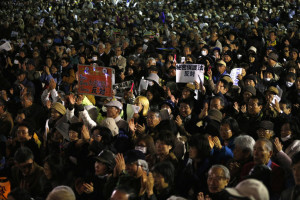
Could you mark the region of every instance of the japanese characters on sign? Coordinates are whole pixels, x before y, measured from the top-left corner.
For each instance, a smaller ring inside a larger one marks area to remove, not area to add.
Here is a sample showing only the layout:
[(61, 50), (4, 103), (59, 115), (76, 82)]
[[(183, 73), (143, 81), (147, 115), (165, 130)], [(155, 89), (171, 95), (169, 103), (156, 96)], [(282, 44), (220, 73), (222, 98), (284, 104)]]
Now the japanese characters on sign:
[(113, 93), (112, 86), (114, 82), (114, 69), (105, 67), (101, 67), (93, 65), (94, 66), (82, 65), (78, 65), (78, 83), (79, 87), (78, 92), (81, 94), (89, 94), (97, 96), (113, 97)]
[[(204, 82), (204, 70), (205, 66), (202, 64), (177, 64), (176, 67), (176, 82), (179, 83), (183, 83), (194, 82), (195, 80), (199, 83), (201, 79), (202, 82)], [(200, 80), (199, 79), (200, 77)]]

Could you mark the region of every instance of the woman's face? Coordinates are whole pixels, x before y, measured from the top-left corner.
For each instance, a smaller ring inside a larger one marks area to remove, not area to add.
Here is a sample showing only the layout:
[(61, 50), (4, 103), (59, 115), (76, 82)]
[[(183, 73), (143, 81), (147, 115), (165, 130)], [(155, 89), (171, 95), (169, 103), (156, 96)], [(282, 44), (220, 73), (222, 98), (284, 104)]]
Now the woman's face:
[(281, 128), (281, 132), (280, 133), (282, 138), (286, 137), (292, 134), (290, 127), (290, 124), (288, 123), (284, 123), (286, 124), (283, 124)]
[(157, 154), (159, 155), (163, 155), (165, 156), (169, 154), (171, 149), (172, 149), (172, 146), (165, 144), (165, 142), (158, 140), (157, 140), (155, 144)]
[(190, 146), (189, 149), (189, 158), (194, 159), (198, 158), (197, 157), (198, 152), (196, 147), (192, 146)]
[(230, 128), (229, 124), (222, 124), (220, 127), (220, 135), (223, 140), (227, 140), (231, 138), (233, 134), (231, 129)]
[(60, 117), (59, 111), (58, 113), (55, 109), (52, 108), (51, 111), (51, 117), (50, 118), (54, 121), (58, 120)]

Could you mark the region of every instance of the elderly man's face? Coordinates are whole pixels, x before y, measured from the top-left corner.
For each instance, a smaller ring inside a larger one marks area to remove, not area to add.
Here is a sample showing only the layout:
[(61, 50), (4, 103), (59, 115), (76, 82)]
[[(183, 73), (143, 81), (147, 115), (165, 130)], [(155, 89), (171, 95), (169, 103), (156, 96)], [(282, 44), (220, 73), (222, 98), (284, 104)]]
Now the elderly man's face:
[(147, 123), (148, 127), (153, 128), (159, 124), (161, 119), (157, 116), (157, 114), (153, 112), (149, 112), (147, 115)]
[(216, 168), (211, 169), (208, 174), (207, 182), (209, 191), (211, 193), (216, 193), (222, 191), (227, 185), (229, 181), (225, 176), (223, 169), (221, 168), (216, 167)]
[(253, 152), (253, 156), (254, 162), (256, 165), (262, 165), (260, 164), (266, 165), (269, 161), (272, 155), (272, 151), (268, 150), (265, 141), (257, 141), (254, 146)]
[(115, 118), (119, 116), (120, 110), (119, 109), (115, 107), (109, 107), (111, 106), (107, 107), (107, 117), (110, 117), (115, 119)]

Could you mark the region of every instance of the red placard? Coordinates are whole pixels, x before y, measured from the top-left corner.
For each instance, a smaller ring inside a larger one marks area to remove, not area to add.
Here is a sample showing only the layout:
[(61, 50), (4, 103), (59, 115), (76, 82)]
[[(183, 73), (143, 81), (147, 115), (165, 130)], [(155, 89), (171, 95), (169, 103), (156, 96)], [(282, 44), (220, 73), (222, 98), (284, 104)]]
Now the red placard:
[(114, 69), (106, 67), (101, 67), (93, 65), (89, 66), (90, 65), (78, 65), (78, 83), (79, 87), (78, 89), (78, 93), (83, 94), (89, 94), (97, 96), (111, 97), (113, 96), (113, 92), (112, 87), (114, 80)]

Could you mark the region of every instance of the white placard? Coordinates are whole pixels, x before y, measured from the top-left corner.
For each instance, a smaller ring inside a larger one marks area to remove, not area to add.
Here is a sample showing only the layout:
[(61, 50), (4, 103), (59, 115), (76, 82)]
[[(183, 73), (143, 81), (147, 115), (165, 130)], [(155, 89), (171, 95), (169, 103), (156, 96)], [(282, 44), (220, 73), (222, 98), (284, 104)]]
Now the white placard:
[(204, 81), (204, 75), (205, 69), (204, 71), (205, 66), (202, 64), (177, 64), (176, 67), (176, 83), (185, 83), (197, 81), (199, 84), (202, 80), (202, 84)]
[(3, 50), (10, 51), (12, 48), (9, 42), (8, 41), (6, 42), (0, 46), (0, 51)]
[(238, 85), (238, 81), (239, 83), (238, 76), (240, 74), (242, 74), (242, 68), (235, 68), (231, 70), (230, 76), (233, 81), (233, 85), (239, 86)]
[(136, 106), (131, 104), (127, 104), (127, 110), (126, 108), (127, 116), (127, 121), (129, 122), (131, 118), (132, 118), (134, 114), (139, 112), (139, 106)]

